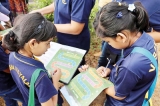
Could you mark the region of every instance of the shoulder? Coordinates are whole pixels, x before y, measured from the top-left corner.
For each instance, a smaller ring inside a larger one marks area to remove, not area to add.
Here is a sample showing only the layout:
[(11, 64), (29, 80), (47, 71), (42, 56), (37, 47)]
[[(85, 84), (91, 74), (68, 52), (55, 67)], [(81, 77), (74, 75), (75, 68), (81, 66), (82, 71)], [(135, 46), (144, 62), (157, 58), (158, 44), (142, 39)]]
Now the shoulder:
[(144, 31), (141, 37), (138, 42), (140, 42), (137, 44), (141, 45), (139, 46), (149, 51), (153, 54), (155, 51), (156, 53), (155, 45), (156, 47), (154, 39), (147, 33), (145, 32)]
[(35, 84), (35, 87), (38, 98), (40, 103), (43, 103), (47, 101), (51, 98), (58, 93), (54, 86), (53, 85), (52, 81), (50, 80), (52, 79), (49, 79), (48, 75), (42, 71), (39, 76)]
[[(35, 84), (35, 86), (39, 84), (39, 83), (46, 82), (47, 85), (47, 82), (52, 82), (51, 79), (50, 79), (48, 74), (46, 70), (41, 70)], [(36, 70), (35, 69), (35, 71), (36, 71)]]
[(9, 58), (13, 58), (15, 53), (13, 52), (11, 52), (9, 56)]
[(151, 67), (150, 68), (151, 62), (147, 57), (142, 54), (138, 53), (133, 53), (129, 55), (125, 58), (125, 60), (122, 64), (122, 66), (126, 68), (126, 70), (127, 68), (129, 72), (130, 71), (140, 78), (142, 78), (142, 76), (146, 74), (149, 70)]

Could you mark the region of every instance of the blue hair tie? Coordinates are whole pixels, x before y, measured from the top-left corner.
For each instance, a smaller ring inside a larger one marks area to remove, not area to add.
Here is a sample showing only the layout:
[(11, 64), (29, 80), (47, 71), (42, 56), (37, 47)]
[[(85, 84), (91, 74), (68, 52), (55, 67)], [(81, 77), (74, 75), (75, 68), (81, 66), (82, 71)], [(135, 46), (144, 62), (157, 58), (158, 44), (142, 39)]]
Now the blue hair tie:
[(118, 18), (122, 18), (123, 15), (121, 11), (117, 13), (116, 17)]

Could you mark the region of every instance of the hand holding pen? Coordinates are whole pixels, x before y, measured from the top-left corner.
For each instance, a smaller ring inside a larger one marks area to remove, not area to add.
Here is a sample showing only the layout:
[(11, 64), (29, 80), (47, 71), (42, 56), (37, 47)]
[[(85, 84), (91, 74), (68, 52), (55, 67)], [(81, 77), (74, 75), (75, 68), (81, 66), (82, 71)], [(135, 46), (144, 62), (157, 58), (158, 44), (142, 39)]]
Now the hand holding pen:
[(112, 60), (107, 58), (108, 62), (106, 66), (107, 67), (104, 67), (102, 66), (97, 69), (97, 73), (102, 77), (105, 77), (110, 74), (110, 70), (111, 71), (108, 67), (111, 61)]
[(51, 71), (52, 78), (55, 82), (55, 80), (58, 81), (59, 81), (60, 78), (62, 73), (61, 74), (61, 69), (60, 69), (56, 67), (55, 66), (52, 72)]
[(52, 72), (51, 73), (52, 80), (53, 84), (57, 91), (59, 88), (59, 83), (58, 83), (61, 76), (61, 74), (62, 74), (60, 69), (56, 67), (54, 67)]

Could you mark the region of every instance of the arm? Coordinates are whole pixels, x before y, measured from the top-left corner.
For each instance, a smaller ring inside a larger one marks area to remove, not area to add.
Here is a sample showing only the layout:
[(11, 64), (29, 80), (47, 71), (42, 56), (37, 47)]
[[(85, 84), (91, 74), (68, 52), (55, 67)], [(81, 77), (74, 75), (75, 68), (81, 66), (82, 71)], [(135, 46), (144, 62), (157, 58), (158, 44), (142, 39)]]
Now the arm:
[[(89, 16), (92, 8), (94, 4), (94, 0), (71, 0), (73, 1), (69, 4), (67, 5), (71, 5), (71, 9), (70, 13), (71, 11), (70, 15), (71, 19), (68, 23), (62, 24), (55, 24), (56, 27), (58, 31), (59, 32), (68, 34), (77, 35), (81, 33), (83, 29), (85, 24), (89, 24), (85, 22), (88, 22)], [(63, 11), (65, 11), (64, 9)]]
[[(136, 86), (139, 80), (139, 77), (137, 75), (123, 67), (121, 69), (120, 67), (118, 73), (115, 77), (115, 73), (117, 72), (113, 72), (110, 76), (111, 78), (109, 79), (114, 79), (113, 84), (115, 85), (108, 88), (105, 89), (104, 92), (111, 97), (117, 100), (122, 100), (126, 98), (132, 91)], [(116, 69), (112, 70), (113, 71)]]
[(57, 106), (58, 96), (56, 95), (54, 96), (46, 102), (40, 104), (43, 106)]
[[(51, 83), (53, 82), (49, 79), (47, 74), (44, 75), (43, 72), (39, 75), (39, 77), (36, 82), (35, 87), (36, 85), (36, 89), (35, 89), (38, 99), (42, 106), (56, 106), (57, 104), (58, 99), (58, 95), (57, 88), (56, 88), (54, 83)], [(58, 82), (58, 79), (57, 80)]]
[(151, 36), (152, 36), (156, 43), (159, 43), (160, 41), (160, 32), (153, 30), (154, 31), (147, 33)]
[(102, 41), (102, 51), (101, 49), (102, 52), (98, 60), (98, 64), (97, 68), (99, 68), (101, 66), (105, 66), (107, 63), (107, 57), (108, 57), (107, 53), (108, 47), (107, 49), (108, 43), (104, 41)]
[(41, 13), (43, 15), (48, 14), (54, 12), (54, 7), (55, 9), (54, 4), (53, 2), (51, 5), (50, 3), (50, 5), (37, 10), (34, 10), (29, 13), (33, 13), (38, 12)]
[[(114, 86), (112, 86), (104, 90), (105, 93), (110, 96), (114, 98), (114, 99), (121, 100), (125, 99), (125, 97), (120, 97), (116, 96), (116, 92)], [(101, 67), (103, 66), (100, 67), (96, 70), (99, 76), (104, 77), (105, 77), (110, 74), (111, 70), (109, 68)]]
[(114, 98), (114, 99), (121, 100), (125, 99), (127, 97), (121, 97), (115, 96), (116, 94), (114, 86), (112, 86), (104, 90), (105, 93), (110, 96)]
[(59, 83), (58, 83), (61, 76), (61, 70), (60, 69), (55, 67), (55, 70), (51, 73), (52, 77), (53, 84), (57, 91), (59, 88)]
[(56, 27), (58, 32), (70, 34), (75, 35), (77, 35), (81, 33), (84, 27), (85, 23), (81, 23), (71, 20), (71, 23), (67, 24), (55, 24)]
[[(59, 88), (59, 84), (58, 83), (61, 76), (61, 70), (58, 68), (57, 67), (55, 71), (53, 71), (52, 76), (53, 86), (56, 88), (57, 92)], [(58, 100), (58, 95), (53, 96), (50, 100), (49, 99), (46, 103), (42, 104), (44, 103), (40, 104), (43, 106), (57, 106)]]

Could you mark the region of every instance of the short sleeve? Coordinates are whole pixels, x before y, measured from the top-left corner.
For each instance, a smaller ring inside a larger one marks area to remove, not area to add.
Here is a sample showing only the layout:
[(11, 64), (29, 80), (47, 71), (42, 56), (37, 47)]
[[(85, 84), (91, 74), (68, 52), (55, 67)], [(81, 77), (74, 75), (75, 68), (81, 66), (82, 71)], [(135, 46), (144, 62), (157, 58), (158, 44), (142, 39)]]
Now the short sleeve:
[(0, 71), (2, 71), (8, 68), (9, 66), (9, 54), (6, 54), (1, 46), (0, 47)]
[(160, 32), (160, 10), (159, 10), (153, 14), (149, 17), (150, 25), (154, 30)]
[(39, 78), (38, 79), (40, 80), (37, 80), (36, 85), (36, 92), (39, 102), (42, 103), (47, 101), (51, 98), (58, 93), (57, 90), (56, 90), (48, 76), (46, 74), (44, 75), (41, 76), (41, 74)]
[(95, 1), (96, 0), (72, 0), (72, 4), (70, 5), (72, 5), (71, 16), (71, 20), (73, 20), (80, 23), (84, 23), (88, 21), (90, 14), (92, 8), (93, 8)]
[(134, 74), (134, 73), (130, 71), (125, 68), (120, 68), (119, 71), (118, 75), (115, 80), (115, 86), (116, 96), (121, 97), (127, 96), (135, 86), (138, 82), (139, 79), (137, 75)]

